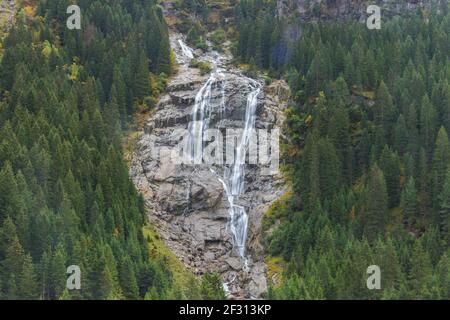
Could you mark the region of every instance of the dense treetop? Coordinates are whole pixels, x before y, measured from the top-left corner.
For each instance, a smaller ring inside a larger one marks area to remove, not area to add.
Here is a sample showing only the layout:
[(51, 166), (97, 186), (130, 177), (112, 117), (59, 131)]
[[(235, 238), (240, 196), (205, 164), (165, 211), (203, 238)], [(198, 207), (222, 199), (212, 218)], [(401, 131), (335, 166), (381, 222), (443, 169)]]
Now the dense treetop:
[[(235, 8), (240, 32), (235, 51), (242, 61), (267, 70), (273, 76), (284, 75), (288, 81), (295, 101), (288, 110), (286, 158), (293, 186), (293, 194), (274, 207), (266, 218), (267, 229), (277, 217), (283, 222), (267, 239), (268, 252), (273, 256), (283, 256), (286, 265), (282, 283), (272, 288), (269, 296), (282, 299), (313, 298), (341, 299), (356, 298), (450, 298), (450, 212), (449, 207), (450, 147), (449, 143), (450, 121), (450, 12), (445, 8), (441, 13), (420, 11), (384, 22), (381, 30), (370, 30), (358, 22), (324, 22), (297, 26), (301, 31), (292, 36), (293, 25), (276, 18), (274, 1), (245, 0)], [(367, 267), (372, 264), (380, 266), (382, 271), (382, 291), (366, 289)]]
[[(4, 41), (0, 72), (0, 299), (119, 299), (198, 298), (219, 297), (222, 291), (220, 282), (216, 276), (206, 277), (201, 286), (194, 282), (190, 288), (178, 288), (167, 264), (161, 257), (150, 255), (148, 245), (142, 231), (145, 221), (144, 204), (128, 177), (128, 170), (123, 159), (121, 140), (122, 128), (126, 128), (132, 114), (139, 108), (151, 107), (155, 97), (164, 87), (164, 83), (172, 68), (168, 31), (160, 9), (154, 1), (126, 0), (99, 1), (83, 0), (77, 1), (83, 13), (82, 30), (69, 30), (66, 26), (68, 0), (40, 0), (35, 15), (19, 13), (17, 23)], [(79, 265), (82, 273), (82, 290), (66, 291), (66, 270), (69, 265)]]

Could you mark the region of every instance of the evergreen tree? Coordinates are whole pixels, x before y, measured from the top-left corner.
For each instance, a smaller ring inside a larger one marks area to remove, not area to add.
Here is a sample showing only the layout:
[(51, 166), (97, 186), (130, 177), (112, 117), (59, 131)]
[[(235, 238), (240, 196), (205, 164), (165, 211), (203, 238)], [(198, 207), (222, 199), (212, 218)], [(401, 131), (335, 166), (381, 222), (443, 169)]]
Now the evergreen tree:
[(150, 95), (150, 77), (148, 69), (148, 63), (147, 58), (142, 51), (139, 55), (139, 61), (137, 66), (135, 79), (134, 82), (134, 89), (133, 91), (135, 99), (142, 100), (145, 96)]
[(222, 286), (222, 282), (220, 278), (217, 274), (208, 274), (208, 273), (203, 276), (202, 282), (200, 288), (202, 299), (209, 300), (223, 300), (225, 299), (225, 295)]
[(395, 128), (395, 146), (396, 150), (398, 150), (400, 154), (404, 154), (406, 152), (408, 143), (408, 132), (405, 119), (403, 115), (404, 114), (401, 114), (398, 119)]
[(450, 146), (447, 133), (443, 126), (439, 131), (436, 139), (435, 150), (433, 156), (432, 170), (433, 183), (433, 187), (434, 197), (433, 201), (437, 206), (439, 202), (438, 196), (442, 191), (443, 185), (444, 187), (445, 176), (447, 172), (450, 161)]
[(386, 183), (388, 196), (389, 200), (389, 209), (397, 206), (399, 202), (400, 194), (400, 163), (398, 157), (389, 147), (385, 146), (381, 154), (380, 161), (379, 159), (380, 167), (384, 174)]
[(450, 218), (450, 169), (447, 173), (443, 189), (439, 197), (440, 198), (439, 223), (442, 233), (447, 236), (443, 238), (450, 241), (450, 224), (449, 226)]
[(435, 131), (437, 127), (437, 114), (435, 110), (428, 97), (429, 96), (425, 96), (422, 100), (422, 105), (420, 115), (420, 135), (422, 139), (422, 145), (426, 147), (430, 154), (433, 144), (435, 140)]
[(402, 194), (401, 205), (402, 206), (405, 218), (412, 225), (416, 220), (418, 216), (418, 208), (417, 191), (415, 185), (415, 181), (413, 177), (410, 177), (404, 189)]
[(386, 227), (388, 212), (388, 201), (386, 184), (383, 173), (379, 168), (377, 164), (374, 164), (370, 170), (367, 187), (367, 197), (363, 220), (364, 228), (364, 233), (367, 238), (372, 241), (375, 240), (380, 233), (384, 233)]
[(160, 44), (159, 52), (157, 69), (158, 73), (163, 73), (167, 75), (170, 75), (172, 70), (171, 63), (171, 52), (170, 45), (169, 41), (167, 37), (163, 37)]
[(124, 257), (121, 262), (119, 266), (119, 275), (120, 283), (123, 293), (124, 297), (127, 299), (138, 299), (138, 287), (136, 279), (136, 274), (129, 257)]
[(374, 119), (377, 124), (382, 125), (386, 134), (389, 140), (391, 139), (393, 132), (393, 124), (395, 117), (395, 111), (392, 98), (390, 94), (384, 81), (381, 81), (380, 85), (377, 90), (376, 95), (377, 100), (376, 101), (376, 108), (374, 111)]
[(411, 261), (411, 270), (409, 276), (410, 278), (411, 290), (414, 298), (421, 298), (427, 288), (430, 284), (431, 279), (432, 275), (432, 268), (431, 263), (429, 257), (427, 253), (422, 246), (421, 241), (416, 241), (412, 252)]

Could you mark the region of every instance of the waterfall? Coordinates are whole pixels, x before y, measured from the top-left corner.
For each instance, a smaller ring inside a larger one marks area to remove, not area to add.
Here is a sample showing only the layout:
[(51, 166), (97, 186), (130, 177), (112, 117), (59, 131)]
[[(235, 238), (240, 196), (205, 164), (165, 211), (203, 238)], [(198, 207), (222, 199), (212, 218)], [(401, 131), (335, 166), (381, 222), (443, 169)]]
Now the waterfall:
[(195, 164), (201, 164), (203, 156), (203, 136), (204, 130), (206, 130), (209, 123), (210, 110), (209, 109), (210, 105), (212, 88), (217, 76), (216, 72), (213, 72), (205, 83), (196, 95), (194, 107), (192, 113), (192, 120), (189, 125), (189, 137), (187, 151), (188, 159)]
[(185, 55), (187, 58), (192, 59), (194, 58), (193, 50), (184, 43), (183, 40), (179, 39), (178, 42), (181, 48), (183, 55)]
[(221, 100), (219, 109), (219, 113), (220, 117), (223, 117), (226, 107), (226, 100), (225, 96), (226, 92), (225, 93), (226, 81), (226, 75), (220, 70), (219, 69), (219, 74), (222, 79), (221, 94)]
[[(235, 156), (234, 163), (230, 166), (224, 168), (224, 174), (223, 179), (218, 178), (223, 185), (229, 206), (229, 214), (230, 218), (228, 227), (233, 239), (234, 245), (236, 247), (241, 258), (245, 260), (245, 264), (247, 267), (247, 261), (245, 256), (248, 224), (249, 219), (246, 210), (243, 206), (237, 204), (237, 201), (244, 191), (245, 173), (245, 157), (247, 152), (250, 139), (255, 130), (256, 111), (258, 96), (261, 91), (261, 84), (251, 78), (245, 78), (249, 83), (250, 91), (247, 97), (244, 129), (237, 146), (235, 150)], [(186, 148), (185, 157), (191, 164), (201, 164), (203, 159), (203, 139), (204, 133), (208, 128), (212, 112), (211, 111), (212, 93), (214, 86), (220, 82), (220, 97), (218, 115), (222, 116), (225, 110), (226, 104), (225, 94), (226, 74), (223, 69), (216, 65), (221, 64), (222, 59), (218, 53), (214, 52), (210, 61), (214, 66), (213, 71), (195, 96), (194, 106), (192, 112), (192, 120), (189, 124), (188, 130), (189, 132), (188, 143)], [(179, 40), (180, 47), (182, 48), (183, 54), (187, 56), (192, 55), (192, 50)]]
[(259, 86), (253, 83), (253, 89), (250, 93), (247, 98), (247, 103), (245, 121), (245, 125), (242, 137), (236, 151), (236, 158), (234, 164), (230, 181), (231, 189), (231, 194), (234, 196), (239, 196), (243, 192), (245, 171), (244, 173), (245, 165), (245, 157), (247, 150), (248, 144), (251, 136), (254, 132), (255, 121), (256, 119), (256, 114), (257, 98), (261, 90)]
[(208, 129), (211, 115), (212, 88), (220, 81), (221, 90), (221, 97), (220, 108), (221, 110), (225, 108), (225, 75), (223, 69), (214, 67), (214, 70), (196, 95), (194, 106), (192, 113), (192, 120), (189, 124), (189, 135), (186, 158), (193, 164), (201, 164), (203, 157), (203, 133)]
[(233, 236), (234, 243), (237, 248), (241, 258), (245, 259), (245, 254), (247, 234), (248, 224), (248, 215), (244, 207), (235, 204), (235, 202), (243, 192), (245, 180), (245, 156), (247, 151), (250, 138), (254, 131), (256, 115), (257, 99), (261, 91), (261, 87), (257, 82), (252, 80), (251, 84), (252, 90), (248, 95), (247, 100), (244, 130), (242, 136), (235, 152), (235, 159), (232, 167), (225, 171), (224, 180), (221, 180), (224, 186), (229, 205), (230, 225), (230, 230)]
[[(229, 212), (230, 218), (229, 225), (230, 231), (233, 237), (234, 244), (238, 251), (241, 258), (245, 259), (245, 254), (248, 224), (248, 215), (244, 207), (234, 203), (242, 194), (244, 189), (245, 175), (245, 156), (247, 151), (250, 138), (254, 131), (256, 116), (256, 109), (259, 95), (261, 91), (260, 83), (250, 79), (251, 92), (247, 96), (245, 120), (245, 126), (237, 147), (235, 151), (235, 157), (233, 165), (229, 168), (225, 168), (224, 178), (219, 180), (223, 185), (229, 206)], [(224, 99), (224, 76), (222, 71), (212, 73), (210, 77), (202, 87), (196, 96), (193, 112), (193, 120), (189, 126), (189, 130), (190, 134), (188, 147), (190, 158), (196, 163), (201, 163), (203, 147), (203, 132), (208, 127), (210, 112), (211, 90), (214, 83), (218, 78), (222, 78), (222, 88), (221, 107), (225, 104)]]

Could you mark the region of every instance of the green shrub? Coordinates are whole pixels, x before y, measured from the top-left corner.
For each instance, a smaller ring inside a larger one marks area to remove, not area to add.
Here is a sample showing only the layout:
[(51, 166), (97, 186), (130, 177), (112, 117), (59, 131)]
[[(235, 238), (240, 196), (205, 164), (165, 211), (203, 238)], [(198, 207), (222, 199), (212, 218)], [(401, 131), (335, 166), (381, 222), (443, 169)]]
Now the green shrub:
[(214, 45), (219, 45), (223, 44), (226, 40), (226, 34), (224, 30), (220, 28), (220, 29), (215, 30), (211, 35), (210, 38)]
[(186, 39), (187, 43), (194, 47), (198, 49), (206, 50), (207, 49), (207, 45), (205, 39), (206, 29), (198, 22), (196, 22), (190, 29), (187, 35)]
[(211, 64), (205, 61), (201, 61), (194, 59), (192, 59), (190, 63), (190, 67), (196, 68), (200, 69), (202, 75), (206, 74), (211, 72), (212, 70)]

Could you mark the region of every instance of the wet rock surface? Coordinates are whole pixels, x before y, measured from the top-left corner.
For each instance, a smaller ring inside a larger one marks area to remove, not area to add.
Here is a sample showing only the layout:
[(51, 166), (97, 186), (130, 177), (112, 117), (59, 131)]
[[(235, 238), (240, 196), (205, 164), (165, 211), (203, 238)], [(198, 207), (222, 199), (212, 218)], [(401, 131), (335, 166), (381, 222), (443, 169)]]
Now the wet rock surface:
[[(243, 194), (238, 199), (238, 205), (245, 207), (249, 217), (246, 257), (248, 265), (239, 255), (229, 229), (229, 206), (223, 185), (219, 179), (224, 175), (224, 165), (190, 164), (176, 164), (170, 161), (167, 155), (160, 149), (172, 147), (178, 143), (173, 132), (187, 129), (192, 116), (196, 95), (210, 75), (202, 76), (198, 70), (189, 67), (189, 59), (182, 52), (178, 42), (181, 36), (177, 34), (171, 34), (171, 42), (179, 62), (178, 72), (169, 83), (166, 93), (161, 99), (153, 116), (148, 120), (137, 144), (130, 171), (131, 178), (144, 196), (149, 212), (149, 218), (155, 225), (167, 244), (186, 266), (199, 275), (209, 272), (220, 272), (231, 298), (262, 298), (267, 291), (266, 271), (263, 248), (261, 244), (261, 222), (264, 212), (287, 190), (280, 174), (264, 175), (259, 165), (247, 165), (245, 169), (245, 185)], [(221, 72), (212, 86), (209, 110), (209, 128), (244, 128), (247, 97), (250, 91), (249, 79), (239, 70), (227, 63), (232, 58), (227, 54), (210, 53), (195, 57), (216, 63)], [(260, 129), (265, 128), (281, 128), (284, 121), (284, 113), (289, 95), (287, 85), (281, 81), (277, 81), (264, 88), (258, 97), (255, 127)], [(160, 151), (159, 157), (155, 149)]]

